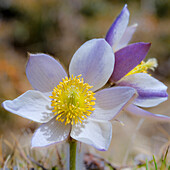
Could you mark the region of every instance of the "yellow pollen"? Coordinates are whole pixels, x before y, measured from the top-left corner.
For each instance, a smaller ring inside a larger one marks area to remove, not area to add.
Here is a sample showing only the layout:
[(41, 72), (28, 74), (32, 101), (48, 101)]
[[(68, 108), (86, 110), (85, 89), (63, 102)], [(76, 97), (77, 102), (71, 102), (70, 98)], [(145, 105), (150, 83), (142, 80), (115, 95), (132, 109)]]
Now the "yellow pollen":
[(96, 104), (95, 103), (96, 98), (94, 96), (95, 93), (91, 92), (93, 91), (88, 91), (94, 86), (90, 86), (88, 83), (84, 83), (84, 82), (83, 78), (79, 78), (81, 77), (81, 75), (73, 77), (73, 74), (70, 78), (66, 77), (62, 79), (63, 81), (61, 82), (53, 89), (52, 96), (48, 96), (52, 99), (51, 104), (52, 108), (53, 106), (53, 112), (55, 116), (56, 114), (56, 120), (58, 121), (65, 122), (65, 125), (71, 123), (73, 126), (73, 124), (82, 123), (82, 120), (87, 119), (87, 116), (90, 116), (92, 112), (96, 109), (92, 107)]
[(154, 71), (154, 69), (157, 67), (158, 63), (157, 65), (157, 60), (154, 58), (149, 59), (147, 62), (145, 62), (143, 61), (132, 70), (127, 74), (126, 75), (126, 76), (138, 73), (147, 73), (148, 69), (150, 69)]

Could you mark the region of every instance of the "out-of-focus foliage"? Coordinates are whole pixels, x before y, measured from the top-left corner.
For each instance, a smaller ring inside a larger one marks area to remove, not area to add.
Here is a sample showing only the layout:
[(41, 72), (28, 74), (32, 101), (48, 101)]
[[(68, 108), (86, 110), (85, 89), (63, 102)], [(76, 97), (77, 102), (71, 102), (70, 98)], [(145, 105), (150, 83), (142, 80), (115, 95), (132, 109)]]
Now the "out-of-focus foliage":
[(159, 160), (156, 161), (155, 157), (153, 154), (153, 159), (149, 161), (148, 161), (146, 157), (146, 162), (144, 163), (141, 162), (140, 165), (137, 166), (137, 168), (145, 167), (146, 169), (147, 170), (169, 170), (170, 168), (170, 166), (167, 159), (167, 155), (169, 150), (169, 146), (166, 151)]
[(165, 17), (170, 16), (170, 4), (169, 0), (155, 0), (156, 13), (158, 17)]
[[(48, 170), (46, 169), (59, 170), (66, 169), (67, 153), (66, 155), (68, 144), (64, 143), (49, 147), (49, 148), (36, 149), (32, 150), (29, 146), (26, 140), (30, 140), (31, 135), (31, 131), (32, 130), (28, 129), (22, 132), (22, 136), (15, 136), (12, 132), (8, 135), (13, 139), (12, 142), (5, 139), (1, 138), (0, 153), (0, 168), (18, 169), (39, 169)], [(156, 159), (154, 155), (151, 160), (148, 156), (144, 156), (145, 160), (139, 159), (138, 161), (134, 160), (131, 164), (125, 165), (120, 165), (113, 163), (102, 157), (97, 154), (90, 153), (90, 149), (86, 148), (86, 152), (81, 158), (84, 163), (84, 167), (88, 170), (93, 169), (103, 169), (110, 170), (128, 169), (141, 170), (142, 167), (148, 170), (169, 170), (170, 166), (167, 157), (169, 146), (162, 154), (161, 158), (157, 158)], [(6, 152), (7, 154), (3, 154)], [(65, 147), (62, 146), (65, 145)]]
[[(83, 1), (75, 0), (56, 0), (42, 0), (38, 1), (32, 0), (24, 0), (26, 1), (17, 0), (13, 1), (9, 0), (1, 0), (0, 5), (0, 12), (1, 24), (7, 26), (9, 30), (7, 40), (10, 45), (19, 51), (26, 52), (45, 52), (54, 55), (67, 65), (68, 65), (70, 59), (75, 50), (86, 40), (96, 37), (103, 37), (114, 19), (118, 14), (125, 3), (128, 3), (132, 15), (131, 22), (137, 21), (139, 24), (139, 31), (142, 26), (150, 27), (156, 29), (157, 25), (160, 21), (158, 17), (162, 17), (166, 18), (170, 17), (170, 2), (167, 0), (153, 0), (149, 1), (145, 0), (137, 1), (139, 0), (129, 0), (125, 1), (115, 0), (81, 0)], [(163, 30), (157, 34), (157, 38), (162, 41), (162, 43), (168, 44), (170, 38), (166, 36)], [(139, 16), (146, 22), (140, 24), (137, 17), (138, 13), (141, 14), (141, 12), (150, 16)], [(150, 41), (148, 37), (145, 41)]]

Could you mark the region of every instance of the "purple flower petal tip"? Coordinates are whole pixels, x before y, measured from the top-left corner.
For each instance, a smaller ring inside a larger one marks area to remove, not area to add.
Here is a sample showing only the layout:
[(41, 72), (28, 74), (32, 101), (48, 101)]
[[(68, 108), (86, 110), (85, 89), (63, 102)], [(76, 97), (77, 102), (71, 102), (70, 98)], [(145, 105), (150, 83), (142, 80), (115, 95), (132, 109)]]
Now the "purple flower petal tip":
[(127, 46), (121, 49), (115, 53), (115, 65), (114, 70), (110, 79), (110, 82), (114, 83), (115, 82), (116, 82), (126, 75), (129, 72), (139, 64), (140, 64), (143, 59), (144, 59), (148, 52), (150, 48), (151, 44), (152, 43), (148, 43), (140, 42), (139, 43), (135, 43)]
[(127, 27), (129, 20), (129, 18), (130, 14), (128, 9), (127, 8), (127, 4), (126, 4), (119, 15), (113, 23), (107, 33), (105, 38), (106, 40), (112, 47), (119, 42), (125, 31)]

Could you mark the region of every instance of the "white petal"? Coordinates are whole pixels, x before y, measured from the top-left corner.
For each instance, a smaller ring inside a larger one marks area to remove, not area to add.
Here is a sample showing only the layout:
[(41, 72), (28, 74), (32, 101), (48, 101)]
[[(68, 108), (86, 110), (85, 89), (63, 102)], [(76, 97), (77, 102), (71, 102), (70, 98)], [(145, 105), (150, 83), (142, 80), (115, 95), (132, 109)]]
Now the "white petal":
[(34, 90), (30, 90), (28, 91), (17, 98), (13, 100), (7, 100), (2, 103), (3, 107), (8, 111), (23, 117), (34, 121), (36, 122), (40, 122), (41, 123), (49, 121), (54, 115), (52, 112), (51, 107), (51, 101), (42, 93), (38, 91)]
[(152, 107), (157, 105), (161, 103), (166, 100), (167, 100), (168, 96), (167, 91), (166, 93), (167, 88), (164, 84), (151, 76), (145, 73), (139, 73), (137, 74), (133, 74), (125, 77), (118, 82), (117, 85), (122, 86), (128, 86), (132, 87), (136, 89), (138, 93), (138, 96), (134, 102), (134, 104), (143, 107)]
[(53, 118), (53, 119), (46, 123), (42, 125), (37, 129), (32, 138), (31, 146), (34, 147), (43, 147), (47, 146), (64, 141), (68, 137), (70, 130), (70, 126), (69, 124), (65, 125), (66, 124), (58, 121), (57, 122), (55, 118)]
[(150, 99), (148, 98), (144, 99), (146, 98), (140, 98), (142, 99), (138, 98), (135, 100), (134, 100), (133, 104), (134, 104), (141, 107), (147, 107), (145, 108), (149, 107), (153, 107), (156, 106), (165, 101), (169, 98), (167, 97), (162, 97), (164, 98), (159, 97), (155, 97)]
[(52, 96), (52, 91), (50, 92), (43, 93), (43, 95), (44, 95), (49, 99), (51, 100), (52, 99), (48, 96)]
[(66, 77), (67, 75), (64, 69), (60, 63), (52, 57), (46, 54), (38, 53), (40, 54), (30, 54), (30, 57), (28, 61), (26, 69), (26, 73), (27, 77), (33, 88), (42, 92), (49, 92), (53, 90), (59, 83), (59, 82), (63, 80), (61, 79)]
[(94, 91), (104, 86), (110, 77), (113, 71), (114, 65), (114, 54), (112, 49), (110, 45), (103, 39), (95, 39), (88, 41), (79, 48), (74, 55), (71, 61), (69, 69), (70, 76), (72, 75), (77, 76), (81, 74), (85, 81), (87, 83), (92, 86), (93, 86), (93, 91)]
[(106, 89), (96, 92), (95, 96), (96, 98), (95, 110), (93, 112), (90, 117), (93, 118), (103, 120), (110, 120), (114, 118), (122, 109), (123, 107), (133, 99), (136, 97), (136, 90), (132, 88), (128, 87), (114, 87)]
[(118, 44), (115, 48), (115, 51), (117, 51), (122, 48), (128, 45), (128, 44), (132, 38), (133, 35), (136, 30), (136, 29), (138, 25), (139, 24), (136, 24), (132, 25), (126, 28), (125, 32), (122, 37)]
[(82, 124), (73, 125), (70, 136), (74, 139), (92, 146), (101, 151), (104, 151), (108, 149), (111, 141), (112, 135), (112, 126), (110, 122), (106, 121), (96, 121), (88, 119)]
[(138, 116), (145, 118), (151, 119), (154, 120), (161, 121), (170, 122), (170, 116), (163, 115), (159, 114), (155, 114), (148, 111), (142, 109), (132, 104), (130, 105), (128, 105), (125, 109), (125, 111), (133, 115)]

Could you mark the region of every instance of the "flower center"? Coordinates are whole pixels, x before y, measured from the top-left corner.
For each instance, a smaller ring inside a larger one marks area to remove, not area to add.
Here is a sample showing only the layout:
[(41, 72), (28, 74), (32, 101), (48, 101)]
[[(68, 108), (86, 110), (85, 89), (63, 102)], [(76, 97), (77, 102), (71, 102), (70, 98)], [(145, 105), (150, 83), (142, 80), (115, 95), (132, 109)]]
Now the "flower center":
[(87, 117), (91, 115), (92, 111), (96, 109), (92, 107), (95, 105), (94, 99), (95, 101), (96, 99), (94, 96), (95, 93), (91, 92), (93, 91), (88, 91), (94, 86), (90, 86), (88, 83), (84, 83), (84, 82), (83, 78), (79, 78), (81, 77), (81, 75), (73, 77), (73, 74), (71, 78), (66, 77), (62, 79), (63, 81), (59, 83), (59, 85), (53, 89), (52, 96), (49, 97), (52, 99), (51, 104), (52, 108), (53, 106), (53, 111), (56, 116), (56, 120), (63, 122), (65, 121), (65, 125), (71, 123), (73, 126), (74, 122), (76, 125), (78, 122), (82, 123), (82, 120), (86, 119)]
[(149, 59), (147, 62), (145, 62), (143, 61), (132, 70), (126, 75), (126, 76), (138, 73), (147, 73), (148, 68), (149, 69), (153, 70), (157, 67), (158, 63), (157, 65), (157, 60), (154, 58)]

